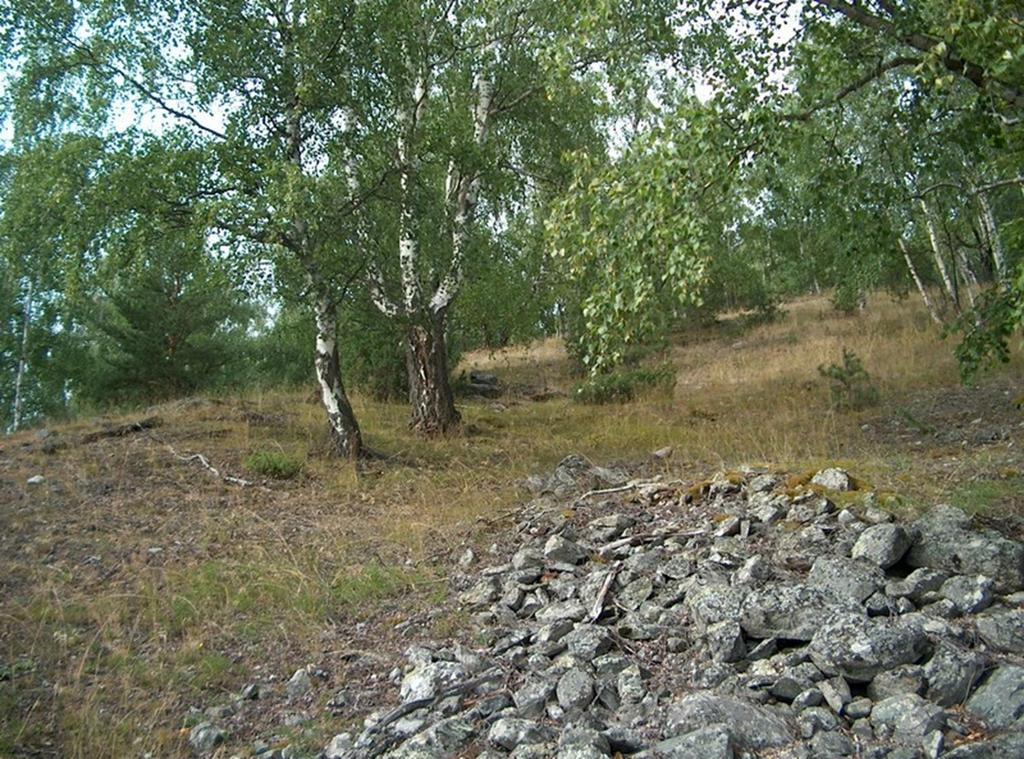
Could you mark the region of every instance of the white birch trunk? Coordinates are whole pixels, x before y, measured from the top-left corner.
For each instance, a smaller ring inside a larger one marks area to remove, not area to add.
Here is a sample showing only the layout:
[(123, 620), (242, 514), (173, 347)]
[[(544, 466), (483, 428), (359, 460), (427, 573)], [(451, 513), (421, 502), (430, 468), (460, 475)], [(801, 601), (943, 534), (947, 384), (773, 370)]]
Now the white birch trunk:
[(942, 326), (942, 321), (919, 275), (910, 255), (905, 242), (902, 238), (898, 238), (898, 243), (909, 271), (915, 284), (932, 320), (938, 325)]
[(11, 432), (17, 431), (20, 427), (22, 419), (24, 399), (23, 392), (24, 378), (28, 368), (28, 359), (30, 327), (32, 312), (33, 282), (29, 279), (22, 314), (22, 330), (20, 352), (15, 378), (12, 414), (12, 421), (10, 427)]
[[(469, 237), (469, 227), (477, 203), (480, 181), (479, 172), (475, 171), (458, 177), (455, 167), (451, 164), (446, 189), (457, 187), (456, 202), (452, 231), (452, 255), (448, 271), (431, 298), (431, 309), (438, 314), (449, 307), (457, 292), (462, 280), (465, 250)], [(494, 83), (481, 73), (476, 80), (477, 99), (473, 114), (474, 126), (474, 145), (479, 148), (485, 144), (489, 130), (491, 111), (494, 95)]]
[(397, 157), (399, 165), (400, 203), (399, 230), (399, 262), (404, 310), (410, 314), (417, 312), (421, 299), (421, 292), (418, 274), (418, 244), (413, 193), (417, 167), (414, 145), (416, 131), (424, 113), (427, 101), (427, 83), (422, 71), (416, 76), (411, 95), (411, 102), (403, 103), (399, 108), (396, 116), (399, 128), (397, 144)]
[(945, 261), (939, 236), (931, 210), (923, 198), (919, 202), (923, 212), (935, 263), (946, 291), (955, 309), (959, 312), (959, 303), (955, 286)]
[(986, 193), (984, 190), (977, 192), (977, 198), (982, 229), (993, 261), (993, 268), (997, 281), (1002, 288), (1009, 284), (1009, 276), (1007, 268), (1005, 255), (992, 206)]

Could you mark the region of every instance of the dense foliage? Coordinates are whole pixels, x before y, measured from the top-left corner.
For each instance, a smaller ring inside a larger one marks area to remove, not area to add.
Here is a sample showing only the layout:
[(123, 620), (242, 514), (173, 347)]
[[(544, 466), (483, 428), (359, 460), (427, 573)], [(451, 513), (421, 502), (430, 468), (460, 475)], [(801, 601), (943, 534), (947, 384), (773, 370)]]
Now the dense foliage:
[(381, 399), (409, 398), (414, 429), (435, 435), (459, 424), (447, 375), (458, 352), (560, 332), (585, 373), (616, 376), (639, 347), (730, 310), (770, 317), (781, 298), (828, 289), (837, 308), (856, 312), (872, 288), (924, 298), (935, 322), (962, 337), (957, 353), (967, 376), (1007, 356), (1024, 320), (1024, 29), (1018, 4), (1002, 0), (916, 0), (907, 3), (761, 0), (744, 4), (541, 0), (205, 1), (43, 3), (3, 0), (5, 144), (0, 169), (0, 416), (6, 428), (88, 402), (141, 401), (221, 386), (319, 383), (337, 449), (358, 456), (361, 437), (345, 386), (357, 386)]

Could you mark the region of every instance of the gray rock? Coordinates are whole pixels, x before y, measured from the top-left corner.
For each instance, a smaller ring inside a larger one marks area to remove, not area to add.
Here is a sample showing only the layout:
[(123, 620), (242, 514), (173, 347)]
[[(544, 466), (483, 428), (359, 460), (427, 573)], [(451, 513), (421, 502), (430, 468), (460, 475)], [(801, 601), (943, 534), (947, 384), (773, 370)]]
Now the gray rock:
[(968, 529), (969, 519), (961, 510), (948, 506), (938, 506), (913, 524), (917, 537), (906, 557), (907, 563), (915, 567), (927, 567), (955, 574), (978, 574), (993, 578), (997, 592), (1008, 593), (1024, 588), (1024, 544), (1010, 540), (993, 531), (975, 531)]
[(445, 688), (455, 684), (466, 677), (466, 672), (463, 665), (455, 662), (439, 661), (420, 665), (415, 668), (404, 677), (401, 684), (399, 697), (402, 703), (432, 697)]
[(808, 739), (819, 733), (835, 730), (839, 725), (837, 717), (828, 709), (820, 707), (810, 707), (802, 711), (798, 717), (798, 725), (803, 738)]
[(635, 610), (639, 608), (641, 604), (649, 598), (653, 591), (653, 584), (650, 577), (641, 577), (629, 583), (617, 593), (615, 597), (617, 602), (626, 609)]
[(1024, 667), (1013, 665), (1003, 665), (994, 671), (968, 700), (966, 705), (967, 709), (985, 720), (993, 729), (1004, 729), (1013, 726), (1021, 726), (1024, 721)]
[(596, 730), (584, 727), (568, 727), (561, 732), (558, 744), (558, 759), (602, 759), (611, 753), (609, 741), (605, 736)]
[(547, 702), (555, 692), (555, 683), (545, 679), (529, 681), (516, 690), (512, 697), (520, 716), (529, 719), (538, 719), (544, 714)]
[(699, 691), (682, 697), (668, 712), (666, 727), (672, 733), (688, 733), (716, 723), (728, 725), (736, 748), (742, 750), (757, 750), (782, 746), (792, 741), (795, 737), (793, 730), (787, 722), (771, 710), (734, 697), (722, 695), (707, 691)]
[(458, 755), (459, 751), (478, 735), (472, 723), (457, 715), (440, 721), (420, 732), (409, 739), (397, 750), (388, 754), (389, 759), (427, 759), (431, 757)]
[(201, 722), (192, 728), (189, 735), (189, 743), (195, 753), (200, 756), (205, 756), (211, 754), (217, 746), (221, 744), (225, 739), (225, 734), (223, 730), (209, 722)]
[(560, 535), (552, 535), (544, 545), (544, 556), (548, 562), (553, 562), (571, 564), (578, 564), (585, 560), (588, 555), (580, 546)]
[(287, 695), (290, 700), (297, 700), (309, 692), (312, 688), (312, 681), (306, 668), (300, 668), (295, 672), (286, 685), (286, 691)]
[(577, 622), (586, 617), (588, 610), (579, 600), (572, 599), (551, 603), (538, 610), (535, 616), (536, 620), (543, 624), (556, 623), (566, 621)]
[(26, 485), (31, 487), (43, 485), (46, 481), (45, 477), (41, 475), (34, 475), (26, 478)]
[(577, 658), (586, 661), (590, 661), (610, 650), (613, 643), (612, 637), (606, 628), (590, 624), (580, 625), (566, 636), (564, 640), (570, 653)]
[(324, 759), (348, 759), (354, 747), (354, 743), (351, 733), (345, 732), (334, 736), (324, 750)]
[(845, 679), (841, 677), (835, 677), (819, 682), (818, 687), (824, 699), (830, 708), (837, 714), (843, 714), (844, 710), (851, 700), (852, 696), (849, 686)]
[(758, 554), (746, 560), (738, 570), (734, 573), (732, 581), (734, 585), (752, 585), (768, 578), (771, 570), (768, 561)]
[(947, 644), (939, 646), (924, 668), (924, 674), (928, 684), (925, 697), (942, 706), (953, 706), (963, 703), (983, 674), (986, 662), (985, 657), (975, 651), (955, 647)]
[(885, 585), (885, 576), (881, 569), (873, 563), (867, 561), (836, 556), (822, 556), (815, 561), (808, 576), (807, 585), (829, 592), (836, 596), (860, 603)]
[(574, 668), (562, 675), (557, 684), (556, 693), (559, 705), (567, 712), (573, 712), (585, 709), (590, 703), (594, 696), (594, 679), (582, 669)]
[(625, 704), (636, 704), (643, 700), (647, 693), (642, 672), (638, 664), (633, 664), (619, 672), (616, 681), (616, 686), (621, 702)]
[(990, 648), (1001, 652), (1024, 655), (1024, 608), (1015, 608), (995, 607), (987, 610), (976, 618), (976, 625), (979, 636)]
[(773, 638), (807, 641), (813, 637), (823, 621), (839, 613), (856, 613), (857, 609), (851, 602), (836, 597), (830, 593), (803, 585), (783, 586), (772, 586), (751, 592), (744, 600), (740, 609), (740, 624), (748, 636), (759, 639)]
[(907, 744), (920, 745), (926, 735), (936, 730), (941, 730), (945, 724), (945, 712), (939, 707), (914, 694), (904, 694), (886, 699), (875, 704), (870, 719), (876, 731), (891, 732), (895, 740)]
[(889, 568), (901, 560), (911, 546), (911, 538), (902, 526), (884, 523), (870, 526), (862, 532), (853, 547), (851, 553), (853, 558), (866, 560), (884, 569)]
[(992, 601), (993, 580), (983, 575), (956, 575), (947, 580), (940, 588), (939, 593), (946, 599), (952, 602), (959, 614), (975, 613), (988, 607)]
[(733, 759), (734, 755), (732, 739), (729, 729), (724, 725), (717, 724), (707, 726), (682, 735), (659, 742), (649, 750), (638, 755), (641, 759), (657, 757), (667, 759)]
[(884, 618), (867, 618), (853, 614), (839, 613), (818, 626), (808, 649), (812, 660), (825, 674), (841, 674), (848, 680), (856, 682), (868, 682), (878, 674), (902, 664), (913, 663), (922, 657), (927, 647), (927, 638), (920, 628)]
[(944, 751), (945, 745), (945, 741), (943, 733), (939, 730), (935, 730), (924, 737), (922, 741), (922, 748), (926, 759), (938, 759)]
[(906, 694), (923, 695), (926, 689), (926, 684), (925, 668), (915, 665), (903, 665), (878, 674), (868, 686), (867, 693), (870, 698), (877, 702), (893, 697)]
[(935, 599), (935, 595), (949, 576), (947, 574), (926, 568), (918, 568), (909, 574), (906, 578), (889, 582), (885, 587), (886, 594), (894, 598), (908, 598), (916, 604)]
[(873, 703), (871, 699), (864, 697), (860, 697), (851, 700), (845, 707), (845, 715), (851, 719), (856, 720), (864, 718), (869, 716), (873, 708)]
[(741, 606), (748, 593), (747, 588), (737, 587), (732, 587), (722, 584), (714, 584), (696, 588), (687, 595), (685, 603), (690, 610), (696, 625), (702, 630), (709, 626), (723, 621), (734, 620), (739, 616)]
[(715, 661), (728, 663), (742, 660), (746, 655), (746, 647), (739, 624), (735, 621), (726, 620), (709, 626), (706, 632), (708, 644), (712, 657)]
[(503, 717), (494, 723), (488, 733), (489, 742), (510, 751), (519, 746), (544, 743), (553, 740), (555, 733), (551, 728), (533, 721), (514, 717)]
[(491, 577), (486, 577), (460, 596), (460, 599), (463, 604), (471, 608), (477, 608), (484, 607), (496, 601), (499, 597), (501, 593), (501, 587), (497, 578)]
[(845, 470), (837, 468), (826, 468), (816, 473), (811, 480), (812, 484), (817, 485), (827, 490), (838, 491), (848, 491), (853, 489), (853, 483), (850, 476)]
[(854, 756), (856, 749), (854, 743), (845, 735), (839, 732), (818, 732), (812, 739), (810, 744), (812, 757), (816, 759), (834, 759), (839, 757)]
[(819, 706), (825, 701), (821, 690), (817, 687), (810, 687), (798, 693), (791, 703), (794, 710), (802, 710), (810, 707)]

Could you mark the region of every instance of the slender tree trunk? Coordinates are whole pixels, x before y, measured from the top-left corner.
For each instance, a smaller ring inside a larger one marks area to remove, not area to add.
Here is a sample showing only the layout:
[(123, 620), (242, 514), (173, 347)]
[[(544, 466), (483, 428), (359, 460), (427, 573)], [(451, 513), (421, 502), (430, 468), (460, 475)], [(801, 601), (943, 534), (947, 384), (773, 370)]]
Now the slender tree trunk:
[(952, 306), (957, 313), (961, 312), (957, 291), (943, 255), (939, 236), (931, 210), (923, 198), (919, 201), (924, 215), (935, 263)]
[(899, 237), (898, 242), (909, 271), (915, 284), (932, 320), (938, 325), (942, 326), (942, 321), (920, 277), (907, 248), (905, 241)]
[(985, 191), (976, 191), (982, 230), (992, 259), (996, 280), (1000, 287), (1006, 287), (1010, 281), (1004, 252), (992, 206)]
[(958, 248), (954, 254), (954, 259), (961, 283), (963, 291), (966, 292), (969, 305), (973, 310), (976, 304), (975, 297), (975, 286), (977, 282), (970, 268), (964, 252), (962, 248)]
[(412, 409), (410, 426), (414, 431), (429, 436), (443, 435), (457, 428), (462, 418), (456, 410), (450, 382), (445, 329), (446, 311), (442, 311), (433, 316), (427, 324), (412, 323), (408, 328), (406, 337), (409, 398)]
[(315, 366), (322, 402), (327, 414), (332, 447), (340, 455), (354, 459), (362, 453), (361, 432), (343, 385), (338, 352), (336, 310), (328, 297), (322, 295), (317, 298), (316, 311), (316, 341)]
[(30, 328), (32, 309), (33, 283), (29, 279), (22, 314), (22, 333), (19, 359), (15, 378), (12, 417), (10, 431), (17, 431), (20, 427), (22, 419), (24, 399), (23, 391), (24, 377), (27, 371), (28, 363)]

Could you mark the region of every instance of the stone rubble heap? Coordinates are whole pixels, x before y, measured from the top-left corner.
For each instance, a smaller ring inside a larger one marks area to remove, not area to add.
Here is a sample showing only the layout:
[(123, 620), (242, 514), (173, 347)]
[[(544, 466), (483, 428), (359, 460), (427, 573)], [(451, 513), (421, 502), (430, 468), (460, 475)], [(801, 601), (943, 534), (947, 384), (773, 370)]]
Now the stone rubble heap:
[(501, 565), (473, 569), (473, 582), (460, 597), (480, 631), (473, 643), (442, 648), (412, 647), (400, 686), (398, 709), (371, 714), (361, 735), (338, 734), (322, 754), (327, 759), (442, 757), (597, 759), (610, 756), (704, 759), (864, 757), (974, 759), (1024, 758), (1024, 546), (993, 531), (972, 528), (970, 517), (950, 506), (937, 506), (910, 524), (898, 524), (841, 470), (827, 469), (795, 488), (773, 473), (743, 471), (683, 492), (678, 485), (641, 484), (565, 500), (570, 489), (605, 484), (614, 475), (570, 456), (548, 480), (532, 483), (549, 494), (518, 526), (518, 546)]

